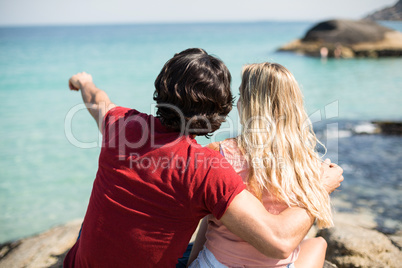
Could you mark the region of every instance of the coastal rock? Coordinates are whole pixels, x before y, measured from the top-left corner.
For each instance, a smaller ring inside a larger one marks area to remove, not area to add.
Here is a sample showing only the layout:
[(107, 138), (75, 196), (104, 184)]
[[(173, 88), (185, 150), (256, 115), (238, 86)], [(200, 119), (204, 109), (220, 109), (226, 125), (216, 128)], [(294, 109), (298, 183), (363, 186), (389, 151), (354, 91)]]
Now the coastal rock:
[(398, 231), (398, 232), (392, 235), (389, 235), (389, 237), (391, 241), (395, 246), (399, 248), (399, 250), (402, 250), (402, 231)]
[[(62, 268), (64, 259), (68, 251), (75, 244), (82, 222), (82, 218), (68, 223), (66, 224), (52, 228), (43, 233), (34, 236), (11, 242), (0, 245), (0, 268), (35, 268), (39, 267)], [(198, 226), (190, 241), (190, 242), (194, 242), (199, 226)]]
[(353, 213), (355, 214), (338, 212), (336, 211), (333, 216), (334, 218), (334, 223), (336, 227), (345, 225), (352, 226), (356, 226), (361, 228), (373, 230), (377, 228), (377, 224), (374, 215), (365, 213)]
[(77, 220), (68, 223), (62, 226), (58, 226), (38, 235), (20, 240), (15, 242), (2, 245), (0, 249), (0, 267), (14, 268), (27, 267), (25, 268), (36, 267), (62, 267), (62, 263), (65, 255), (75, 242), (82, 222), (82, 220)]
[(402, 122), (398, 122), (382, 121), (374, 121), (373, 123), (377, 125), (379, 127), (382, 134), (395, 135), (402, 135)]
[(366, 19), (377, 20), (391, 20), (398, 21), (402, 20), (402, 0), (399, 0), (394, 6), (386, 8), (383, 9), (375, 12), (374, 13), (367, 16)]
[(325, 261), (324, 264), (323, 268), (336, 268), (338, 267), (334, 264), (328, 261)]
[[(372, 215), (363, 214), (335, 213), (334, 218), (336, 227), (331, 229), (317, 230), (317, 227), (313, 227), (308, 237), (314, 237), (318, 231), (318, 236), (323, 236), (326, 240), (328, 244), (327, 258), (323, 267), (328, 268), (367, 267), (399, 267), (402, 255), (401, 250), (402, 233), (398, 232), (388, 237), (372, 229), (376, 228), (376, 224)], [(0, 268), (5, 267), (41, 267), (62, 268), (62, 264), (65, 256), (68, 251), (75, 242), (81, 225), (82, 220), (77, 220), (61, 226), (55, 227), (41, 234), (9, 243), (0, 246)], [(194, 234), (191, 240), (193, 241), (198, 230)]]
[(379, 232), (361, 227), (356, 225), (352, 225), (345, 223), (336, 222), (336, 227), (319, 231), (318, 235), (323, 236), (326, 240), (328, 244), (326, 259), (341, 268), (358, 267), (386, 267), (395, 268), (400, 267), (400, 263), (402, 262), (402, 252), (395, 246), (394, 246), (387, 236)]
[(279, 51), (290, 51), (311, 56), (324, 57), (348, 58), (357, 57), (375, 57), (402, 56), (402, 33), (380, 25), (375, 22), (367, 20), (356, 21), (350, 20), (330, 20), (319, 23), (308, 30), (304, 37), (296, 40), (279, 48)]
[(319, 23), (306, 32), (304, 38), (300, 41), (305, 42), (315, 42), (334, 43), (338, 42), (344, 45), (349, 45), (366, 42), (377, 42), (384, 39), (385, 33), (392, 30), (376, 23), (371, 21), (336, 20), (330, 20)]

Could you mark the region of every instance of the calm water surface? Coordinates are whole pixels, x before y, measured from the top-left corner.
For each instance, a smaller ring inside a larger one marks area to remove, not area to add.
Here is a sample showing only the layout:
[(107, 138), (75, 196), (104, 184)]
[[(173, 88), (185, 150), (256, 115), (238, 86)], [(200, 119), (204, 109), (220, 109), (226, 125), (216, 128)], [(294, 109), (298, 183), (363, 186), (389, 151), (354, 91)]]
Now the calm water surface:
[[(364, 209), (376, 215), (380, 226), (392, 231), (401, 227), (402, 212), (401, 183), (402, 141), (400, 137), (376, 135), (357, 136), (352, 131), (355, 126), (371, 120), (401, 120), (402, 78), (402, 59), (379, 59), (321, 60), (288, 53), (276, 53), (276, 49), (283, 44), (301, 36), (314, 23), (274, 22), (257, 23), (140, 25), (99, 26), (0, 28), (0, 199), (0, 242), (15, 239), (42, 231), (52, 226), (84, 216), (97, 166), (97, 159), (99, 152), (99, 136), (94, 121), (82, 107), (79, 93), (68, 91), (67, 82), (69, 77), (82, 70), (91, 73), (97, 86), (106, 91), (114, 102), (123, 106), (133, 107), (143, 112), (152, 113), (154, 109), (152, 98), (154, 80), (164, 63), (175, 53), (190, 47), (202, 47), (212, 54), (219, 56), (227, 65), (233, 76), (232, 88), (235, 95), (239, 86), (241, 68), (246, 63), (273, 61), (285, 66), (292, 71), (302, 87), (307, 108), (317, 126), (317, 131), (328, 148), (328, 155), (341, 163), (345, 170), (346, 182), (335, 196), (351, 203), (349, 210)], [(236, 134), (237, 124), (236, 111), (232, 111), (229, 121), (234, 125), (227, 123), (214, 139), (222, 139)], [(398, 30), (402, 30), (402, 23), (385, 23)], [(210, 141), (200, 138), (199, 142), (205, 144)]]

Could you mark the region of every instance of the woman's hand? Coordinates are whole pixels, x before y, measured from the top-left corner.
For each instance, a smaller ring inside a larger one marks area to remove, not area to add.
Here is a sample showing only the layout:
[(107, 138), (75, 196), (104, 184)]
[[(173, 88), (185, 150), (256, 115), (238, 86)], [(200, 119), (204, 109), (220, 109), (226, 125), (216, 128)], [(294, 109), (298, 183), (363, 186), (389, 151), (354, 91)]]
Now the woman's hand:
[(340, 186), (342, 181), (344, 180), (343, 173), (343, 169), (339, 166), (333, 163), (331, 163), (330, 159), (326, 159), (321, 165), (321, 179), (325, 189), (326, 189), (329, 194), (331, 194), (334, 190)]

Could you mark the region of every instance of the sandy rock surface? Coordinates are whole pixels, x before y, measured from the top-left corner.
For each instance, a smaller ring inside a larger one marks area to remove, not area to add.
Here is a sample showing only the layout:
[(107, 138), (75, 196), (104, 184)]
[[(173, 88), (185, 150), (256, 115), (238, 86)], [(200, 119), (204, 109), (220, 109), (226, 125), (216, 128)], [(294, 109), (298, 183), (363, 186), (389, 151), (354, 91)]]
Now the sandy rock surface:
[(27, 238), (11, 243), (2, 246), (0, 250), (0, 268), (17, 268), (24, 267), (28, 268), (32, 267), (62, 267), (62, 261), (66, 252), (72, 247), (76, 240), (79, 230), (81, 226), (82, 220), (75, 220), (64, 225), (55, 227), (45, 232), (35, 236)]
[[(328, 243), (327, 258), (324, 268), (375, 267), (389, 267), (387, 268), (399, 267), (402, 262), (402, 253), (401, 249), (402, 241), (402, 232), (400, 231), (390, 235), (386, 235), (376, 230), (377, 226), (373, 215), (368, 214), (338, 213), (334, 214), (335, 228), (320, 230), (313, 226), (308, 236), (313, 237), (319, 235), (324, 237)], [(58, 226), (38, 235), (5, 244), (0, 247), (0, 268), (39, 267), (44, 267), (61, 268), (64, 257), (67, 252), (75, 242), (81, 225), (82, 220), (77, 220), (68, 223), (62, 226)], [(191, 240), (195, 239), (196, 231)]]

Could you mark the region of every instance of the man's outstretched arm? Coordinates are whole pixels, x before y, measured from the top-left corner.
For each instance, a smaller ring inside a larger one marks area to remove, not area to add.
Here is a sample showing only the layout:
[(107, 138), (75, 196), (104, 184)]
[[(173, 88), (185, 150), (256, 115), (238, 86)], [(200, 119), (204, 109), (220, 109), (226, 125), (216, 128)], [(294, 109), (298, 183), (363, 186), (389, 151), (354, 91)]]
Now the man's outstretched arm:
[(101, 90), (96, 87), (92, 80), (92, 76), (84, 72), (75, 75), (70, 78), (69, 83), (69, 88), (72, 90), (81, 91), (82, 98), (89, 112), (95, 120), (97, 124), (100, 131), (102, 132), (102, 123), (104, 117), (108, 111), (116, 106), (115, 104), (111, 102), (108, 96), (105, 92)]
[[(234, 198), (232, 202), (220, 220), (231, 231), (249, 243), (265, 255), (272, 258), (281, 259), (287, 258), (306, 236), (314, 221), (314, 219), (305, 209), (297, 207), (288, 208), (278, 215), (269, 214), (260, 201), (248, 191), (244, 190)], [(343, 180), (343, 170), (338, 166), (334, 164), (327, 164), (323, 172), (322, 179), (326, 189), (330, 193), (338, 187)]]

